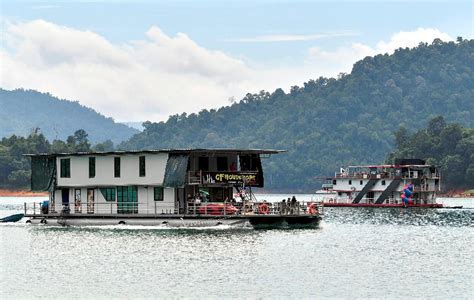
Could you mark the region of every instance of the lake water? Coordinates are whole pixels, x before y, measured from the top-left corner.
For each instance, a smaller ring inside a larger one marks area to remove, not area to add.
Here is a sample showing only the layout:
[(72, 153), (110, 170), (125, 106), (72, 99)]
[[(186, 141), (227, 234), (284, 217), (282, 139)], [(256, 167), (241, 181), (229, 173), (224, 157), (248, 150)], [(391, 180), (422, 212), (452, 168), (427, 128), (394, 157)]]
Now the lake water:
[[(62, 228), (43, 226), (33, 226), (22, 223), (0, 225), (0, 298), (140, 298), (307, 298), (451, 298), (474, 299), (474, 199), (438, 199), (446, 205), (463, 205), (465, 209), (412, 209), (326, 208), (323, 222), (318, 229), (278, 230), (259, 230), (223, 227), (215, 229), (171, 229), (139, 226), (83, 227)], [(0, 198), (0, 217), (22, 211), (23, 198)], [(279, 200), (288, 195), (265, 195), (269, 201)], [(299, 200), (309, 200), (311, 195), (296, 195)], [(27, 202), (39, 201), (28, 197)]]

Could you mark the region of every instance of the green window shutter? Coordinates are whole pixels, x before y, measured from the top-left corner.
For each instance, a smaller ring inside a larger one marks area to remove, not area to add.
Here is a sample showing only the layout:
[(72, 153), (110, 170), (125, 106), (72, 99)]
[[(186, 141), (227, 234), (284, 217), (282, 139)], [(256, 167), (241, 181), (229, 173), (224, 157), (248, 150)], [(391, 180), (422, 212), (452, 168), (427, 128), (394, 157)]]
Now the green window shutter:
[(164, 197), (163, 196), (163, 187), (154, 187), (154, 201), (163, 201)]
[[(106, 201), (115, 201), (115, 194), (116, 196), (115, 188), (100, 188), (100, 192), (101, 192), (103, 196)], [(120, 196), (121, 198), (121, 195)]]
[(141, 177), (145, 177), (146, 175), (146, 163), (145, 156), (140, 156), (139, 159), (139, 176)]
[(94, 157), (89, 157), (89, 178), (94, 178), (96, 174), (96, 158)]
[(69, 158), (67, 159), (61, 159), (60, 162), (60, 176), (63, 178), (70, 178), (70, 160)]
[(120, 157), (114, 157), (114, 177), (118, 178), (119, 176), (120, 178), (121, 168), (121, 162)]

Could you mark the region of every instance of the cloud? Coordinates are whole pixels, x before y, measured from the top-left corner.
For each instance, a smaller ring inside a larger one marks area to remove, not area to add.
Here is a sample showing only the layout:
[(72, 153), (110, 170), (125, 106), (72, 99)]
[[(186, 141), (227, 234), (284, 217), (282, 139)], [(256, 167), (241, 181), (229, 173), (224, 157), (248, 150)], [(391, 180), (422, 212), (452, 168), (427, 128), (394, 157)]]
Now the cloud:
[(116, 45), (95, 32), (71, 28), (40, 20), (20, 23), (7, 24), (4, 28), (0, 50), (0, 86), (7, 89), (24, 88), (47, 92), (59, 97), (78, 101), (82, 104), (91, 107), (106, 115), (121, 121), (164, 120), (171, 114), (198, 112), (205, 108), (216, 108), (227, 104), (230, 97), (241, 98), (248, 92), (257, 92), (263, 89), (270, 91), (280, 88), (287, 90), (293, 85), (300, 85), (307, 80), (321, 76), (334, 76), (341, 72), (349, 72), (354, 62), (368, 55), (390, 52), (399, 47), (415, 46), (421, 41), (431, 42), (436, 37), (446, 40), (452, 40), (449, 36), (437, 30), (420, 28), (412, 32), (401, 32), (393, 35), (389, 41), (381, 41), (374, 46), (357, 43), (331, 51), (316, 47), (309, 48), (305, 61), (290, 67), (258, 67), (220, 51), (209, 50), (199, 45), (183, 32), (171, 37), (154, 25), (145, 34), (144, 39)]
[(2, 62), (1, 87), (10, 89), (19, 87), (35, 89), (69, 99), (77, 99), (83, 104), (94, 108), (106, 115), (112, 116), (119, 120), (162, 120), (171, 114), (185, 111), (196, 112), (204, 108), (222, 106), (230, 96), (241, 95), (241, 85), (251, 70), (241, 61), (218, 51), (211, 51), (199, 46), (183, 33), (179, 33), (174, 37), (167, 36), (158, 27), (152, 27), (146, 34), (147, 39), (131, 42), (124, 45), (113, 44), (94, 32), (75, 29), (40, 20), (8, 25), (4, 34), (5, 46), (0, 51), (0, 58)]
[(333, 76), (340, 72), (350, 72), (352, 66), (355, 62), (368, 56), (372, 56), (385, 53), (392, 54), (397, 48), (412, 48), (417, 46), (421, 42), (431, 43), (434, 39), (439, 38), (444, 41), (453, 41), (452, 37), (436, 29), (428, 28), (419, 28), (414, 31), (403, 31), (393, 34), (388, 42), (384, 41), (380, 41), (373, 47), (360, 43), (354, 43), (347, 47), (341, 47), (332, 51), (328, 51), (316, 46), (309, 49), (306, 63), (325, 70)]
[(351, 31), (343, 31), (341, 32), (327, 33), (304, 35), (265, 35), (253, 37), (246, 38), (242, 38), (226, 39), (223, 41), (230, 42), (242, 42), (246, 43), (259, 42), (284, 42), (303, 41), (307, 41), (316, 40), (324, 38), (356, 36), (359, 34)]

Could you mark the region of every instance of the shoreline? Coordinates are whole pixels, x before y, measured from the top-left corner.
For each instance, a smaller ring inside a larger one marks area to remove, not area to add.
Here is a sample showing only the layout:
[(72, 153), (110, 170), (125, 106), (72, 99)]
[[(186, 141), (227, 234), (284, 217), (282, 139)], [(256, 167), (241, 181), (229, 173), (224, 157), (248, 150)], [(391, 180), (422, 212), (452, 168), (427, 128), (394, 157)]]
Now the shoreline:
[(0, 197), (38, 197), (47, 196), (50, 194), (47, 192), (34, 192), (26, 190), (18, 190), (4, 189), (0, 189)]

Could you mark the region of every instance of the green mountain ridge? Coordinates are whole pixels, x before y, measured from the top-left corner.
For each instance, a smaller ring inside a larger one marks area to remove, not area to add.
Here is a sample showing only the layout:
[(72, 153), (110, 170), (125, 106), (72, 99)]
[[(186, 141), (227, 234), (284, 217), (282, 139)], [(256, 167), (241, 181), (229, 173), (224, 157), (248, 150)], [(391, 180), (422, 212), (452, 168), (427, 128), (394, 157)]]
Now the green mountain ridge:
[(123, 124), (117, 123), (111, 118), (106, 117), (92, 109), (81, 105), (76, 101), (71, 101), (57, 98), (47, 93), (42, 93), (31, 90), (16, 89), (11, 91), (0, 88), (0, 137), (7, 137), (14, 134), (20, 136), (27, 136), (36, 128), (40, 128), (41, 133), (49, 140), (59, 139), (64, 140), (78, 129), (84, 129), (89, 135), (89, 139), (94, 143), (110, 140), (116, 143), (126, 140), (139, 131)]
[(474, 127), (474, 41), (458, 38), (457, 42), (443, 42), (437, 38), (432, 44), (422, 43), (414, 49), (397, 49), (394, 54), (368, 57), (354, 64), (351, 74), (341, 74), (338, 79), (321, 77), (316, 80), (310, 80), (301, 87), (293, 86), (288, 94), (279, 88), (272, 93), (263, 91), (257, 94), (249, 94), (238, 103), (218, 109), (204, 110), (197, 114), (184, 114), (171, 116), (166, 122), (144, 122), (145, 130), (118, 146), (122, 149), (132, 149), (214, 147), (272, 148), (289, 150), (288, 152), (265, 160), (266, 184), (269, 189), (310, 191), (318, 188), (316, 176), (330, 176), (342, 166), (349, 164), (381, 163), (394, 146), (394, 132), (402, 125), (411, 132), (426, 126), (431, 118), (441, 114), (449, 122), (455, 121), (467, 127)]

